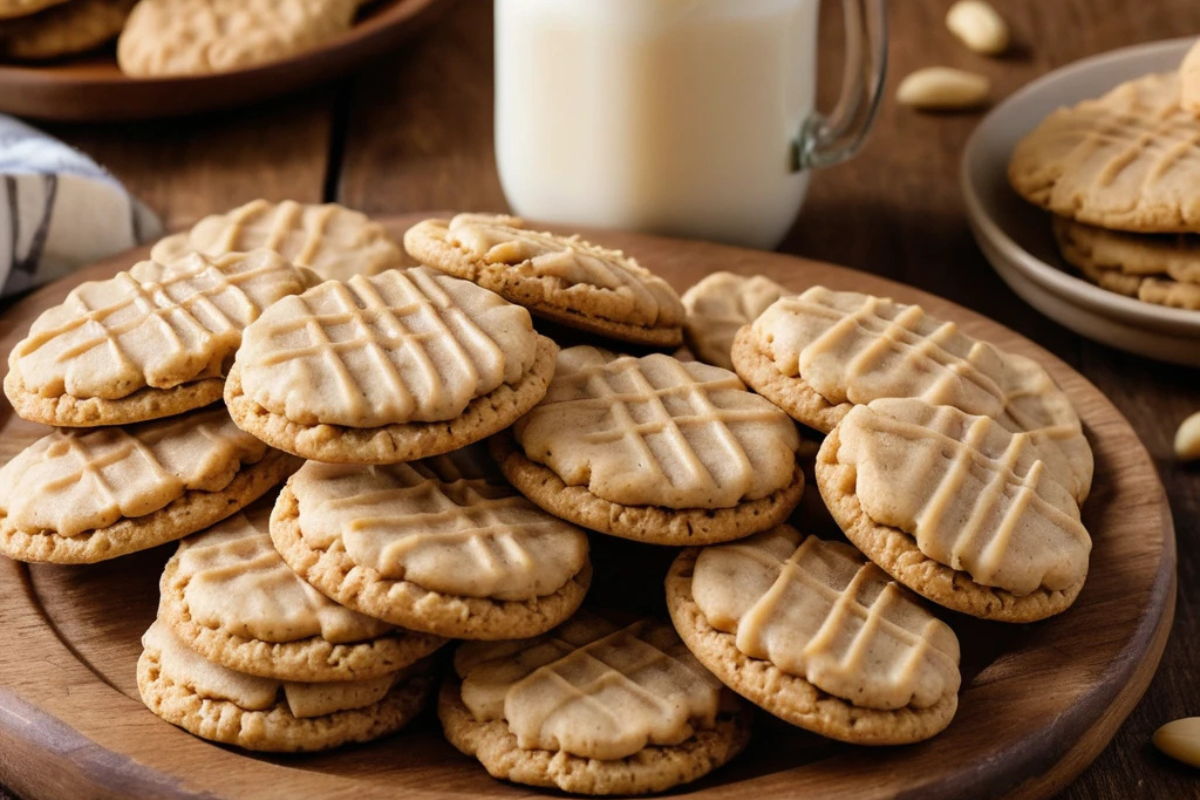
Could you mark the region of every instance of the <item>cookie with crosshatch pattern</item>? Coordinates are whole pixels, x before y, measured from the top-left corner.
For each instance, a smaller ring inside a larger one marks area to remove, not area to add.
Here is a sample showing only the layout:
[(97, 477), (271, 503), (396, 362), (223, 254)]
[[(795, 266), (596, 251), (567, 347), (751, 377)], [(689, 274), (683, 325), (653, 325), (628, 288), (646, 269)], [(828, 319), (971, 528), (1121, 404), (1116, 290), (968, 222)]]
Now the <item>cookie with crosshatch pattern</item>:
[(929, 738), (944, 729), (954, 716), (960, 683), (958, 642), (951, 628), (934, 616), (912, 595), (854, 549), (842, 543), (824, 541), (784, 525), (734, 543), (682, 551), (671, 567), (666, 582), (667, 602), (675, 627), (694, 655), (726, 685), (781, 719), (828, 737), (859, 744), (905, 744)]
[(752, 322), (778, 299), (791, 293), (781, 285), (761, 275), (745, 276), (729, 272), (717, 272), (707, 276), (685, 292), (681, 298), (687, 313), (684, 330), (687, 346), (700, 361), (730, 370), (734, 369), (731, 358), (732, 345), (737, 332), (745, 325)]
[(824, 501), (851, 543), (902, 584), (938, 604), (974, 616), (1006, 622), (1031, 622), (1062, 612), (1072, 604), (1086, 580), (1091, 543), (1075, 498), (1040, 457), (1028, 434), (1009, 432), (988, 417), (965, 418), (962, 412), (949, 408), (930, 409), (919, 402), (879, 400), (853, 409), (826, 438), (817, 456), (816, 477)]
[(137, 686), (145, 706), (157, 716), (203, 739), (259, 752), (308, 752), (331, 749), (348, 743), (371, 741), (404, 728), (424, 707), (435, 681), (426, 662), (374, 678), (334, 682), (298, 682), (251, 676), (209, 661), (183, 644), (165, 623), (157, 620), (142, 637), (143, 651), (137, 662)]
[(380, 678), (412, 665), (445, 644), (439, 637), (407, 631), (340, 606), (303, 581), (285, 563), (272, 544), (267, 526), (275, 498), (268, 498), (204, 531), (184, 540), (167, 563), (160, 582), (161, 594), (158, 617), (182, 642), (208, 660), (235, 671), (264, 678), (306, 682), (332, 682)]
[(669, 545), (704, 544), (734, 539), (777, 525), (797, 506), (805, 483), (796, 455), (801, 441), (789, 417), (762, 397), (753, 394), (729, 371), (660, 354), (634, 358), (583, 345), (561, 351), (549, 392), (511, 431), (492, 439), (493, 452), (507, 478), (525, 495), (551, 513), (594, 530), (644, 542)]
[(442, 682), (438, 711), (447, 739), (462, 752), (477, 758), (494, 778), (582, 794), (639, 794), (659, 792), (697, 779), (728, 762), (745, 748), (751, 732), (746, 708), (696, 661), (670, 626), (646, 618), (626, 625), (583, 611), (547, 635), (518, 641), (463, 643), (454, 656), (455, 675)]
[(333, 465), (309, 462), (289, 482), (278, 499), (269, 530), (278, 551), (294, 571), (326, 595), (359, 612), (410, 629), (453, 638), (506, 639), (539, 635), (568, 618), (580, 605), (591, 581), (587, 536), (581, 530), (542, 511), (512, 489), (498, 473), (482, 445), (423, 460), (376, 467)]
[(409, 254), (420, 262), (488, 288), (544, 318), (577, 329), (626, 342), (653, 347), (678, 347), (682, 342), (682, 326), (686, 315), (679, 297), (666, 282), (623, 253), (596, 246), (576, 236), (569, 237), (529, 230), (519, 218), (500, 215), (460, 214), (450, 220), (429, 219), (408, 230), (403, 241)]
[(856, 292), (834, 291), (818, 285), (797, 296), (781, 298), (751, 324), (741, 330), (734, 342), (733, 359), (739, 375), (748, 385), (806, 425), (827, 434), (856, 405), (882, 398), (919, 398), (933, 404), (953, 406), (967, 413), (994, 418), (1009, 432), (1038, 431), (1045, 448), (1059, 447), (1058, 462), (1068, 465), (1075, 474), (1064, 481), (1080, 502), (1089, 494), (1093, 471), (1093, 455), (1071, 402), (1040, 364), (1028, 358), (1004, 351), (962, 332), (955, 323), (931, 317), (920, 307)]
[(232, 515), (282, 481), (300, 465), (295, 458), (271, 449), (233, 424), (224, 408), (217, 407), (131, 426), (55, 431), (36, 441), (0, 469), (0, 552), (17, 560), (71, 564), (94, 563), (180, 539)]
[(165, 238), (154, 246), (151, 255), (154, 260), (168, 262), (194, 250), (212, 256), (263, 248), (273, 250), (295, 265), (310, 268), (324, 279), (345, 280), (356, 274), (372, 275), (403, 265), (401, 250), (381, 225), (361, 213), (333, 203), (317, 205), (285, 201), (278, 204), (259, 199), (222, 214), (211, 215), (199, 221), (188, 231)]
[[(1016, 145), (1008, 169), (1008, 178), (1014, 189), (1028, 201), (1062, 216), (1099, 227), (1136, 232), (1200, 232), (1200, 197), (1193, 188), (1200, 179), (1200, 142), (1196, 137), (1197, 121), (1194, 108), (1185, 103), (1185, 97), (1200, 97), (1200, 69), (1148, 75), (1121, 84), (1101, 97), (1054, 111)], [(1198, 47), (1194, 47), (1184, 64), (1195, 63)]]
[(274, 305), (247, 330), (226, 384), (225, 400), (236, 423), (277, 448), (311, 459), (335, 463), (384, 464), (410, 460), (455, 450), (507, 427), (545, 395), (558, 346), (535, 332), (528, 311), (483, 288), (423, 266), (368, 276), (355, 275), (348, 282), (328, 281)]
[(72, 290), (62, 303), (43, 312), (32, 325), (29, 334), (10, 352), (4, 389), (17, 414), (26, 420), (59, 426), (91, 426), (124, 424), (173, 415), (210, 404), (222, 398), (226, 370), (241, 342), (243, 330), (278, 299), (304, 291), (316, 278), (310, 271), (290, 265), (274, 252), (262, 250), (210, 259), (195, 253), (168, 264), (145, 260), (109, 279), (84, 283)]

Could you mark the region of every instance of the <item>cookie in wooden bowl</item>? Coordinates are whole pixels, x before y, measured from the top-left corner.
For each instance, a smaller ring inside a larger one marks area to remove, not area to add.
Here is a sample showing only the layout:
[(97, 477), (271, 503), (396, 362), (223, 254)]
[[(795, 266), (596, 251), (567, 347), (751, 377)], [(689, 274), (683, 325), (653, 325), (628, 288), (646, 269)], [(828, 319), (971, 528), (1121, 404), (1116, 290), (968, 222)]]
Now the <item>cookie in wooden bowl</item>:
[(646, 543), (678, 546), (730, 541), (783, 522), (800, 501), (805, 478), (796, 458), (801, 440), (791, 419), (767, 400), (748, 391), (734, 373), (697, 362), (683, 362), (662, 353), (636, 358), (582, 345), (560, 352), (555, 375), (546, 397), (514, 425), (512, 431), (493, 438), (492, 449), (505, 474), (517, 489), (550, 513), (591, 529)]
[(10, 352), (4, 390), (19, 417), (56, 426), (84, 427), (126, 424), (170, 416), (213, 403), (222, 397), (227, 369), (241, 342), (244, 329), (277, 300), (303, 291), (316, 280), (312, 272), (292, 266), (273, 251), (261, 250), (210, 258), (193, 253), (168, 264), (145, 260), (109, 279), (84, 283), (73, 289), (63, 302), (43, 312), (32, 324), (29, 334)]
[(143, 651), (137, 663), (137, 685), (143, 702), (155, 715), (203, 739), (260, 752), (307, 752), (325, 750), (350, 743), (371, 741), (402, 729), (423, 709), (435, 682), (425, 663), (376, 678), (326, 683), (307, 683), (250, 676), (210, 662), (183, 644), (164, 623), (156, 621), (142, 637)]
[(170, 627), (174, 636), (206, 659), (239, 673), (287, 681), (330, 682), (379, 678), (410, 666), (445, 644), (442, 638), (407, 631), (340, 606), (303, 581), (287, 566), (272, 544), (268, 525), (275, 498), (266, 498), (248, 509), (182, 541), (163, 571), (158, 620)]
[(86, 430), (57, 430), (36, 441), (0, 469), (0, 552), (16, 560), (70, 564), (94, 563), (175, 541), (232, 515), (280, 483), (300, 465), (297, 459), (272, 449), (235, 426), (224, 408), (217, 407), (127, 427), (108, 427)]
[(730, 272), (717, 272), (709, 275), (687, 290), (681, 298), (687, 313), (684, 329), (684, 337), (688, 347), (699, 360), (729, 370), (734, 370), (731, 355), (733, 342), (739, 330), (756, 319), (778, 299), (792, 293), (777, 283), (761, 275), (748, 277)]
[(916, 401), (879, 400), (853, 408), (825, 439), (817, 456), (816, 477), (824, 501), (850, 541), (901, 584), (944, 607), (982, 618), (1006, 622), (1032, 622), (1063, 612), (1072, 604), (1082, 588), (1088, 571), (1092, 540), (1082, 522), (1078, 502), (1039, 455), (1039, 444), (1027, 434), (1010, 432), (988, 417), (972, 417), (950, 407), (931, 407)]
[(685, 550), (674, 560), (666, 581), (667, 603), (676, 629), (697, 659), (731, 689), (783, 720), (828, 737), (855, 744), (884, 745), (906, 744), (931, 738), (947, 726), (955, 714), (960, 683), (958, 641), (952, 629), (932, 615), (918, 599), (850, 546), (805, 535), (785, 524), (735, 543)]
[(574, 614), (589, 588), (592, 574), (586, 533), (538, 508), (506, 483), (481, 445), (442, 456), (406, 463), (368, 467), (307, 463), (281, 492), (269, 528), (277, 550), (294, 571), (324, 594), (357, 611), (412, 630), (465, 639), (512, 639), (540, 635)]
[(225, 213), (208, 216), (198, 222), (188, 231), (167, 237), (157, 243), (151, 253), (153, 259), (166, 263), (194, 251), (217, 257), (233, 252), (244, 252), (260, 248), (273, 250), (295, 265), (310, 268), (323, 279), (345, 281), (355, 274), (374, 275), (385, 270), (402, 266), (403, 259), (399, 246), (389, 237), (384, 227), (361, 213), (337, 204), (302, 204), (292, 201), (273, 203), (259, 199)]
[(358, 4), (355, 0), (140, 0), (127, 22), (118, 42), (117, 55), (121, 70), (128, 75), (138, 77), (156, 77), (198, 75), (242, 69), (287, 58), (322, 45), (350, 29)]
[(326, 282), (271, 307), (246, 331), (225, 387), (225, 400), (237, 425), (278, 448), (315, 461), (355, 464), (390, 464), (450, 452), (508, 427), (545, 395), (553, 370), (557, 345), (534, 331), (528, 311), (475, 284), (423, 267)]
[(544, 636), (520, 641), (463, 643), (455, 653), (455, 675), (443, 681), (437, 709), (447, 738), (458, 749), (477, 758), (494, 778), (588, 795), (656, 793), (693, 781), (727, 763), (745, 748), (750, 736), (749, 716), (740, 702), (699, 664), (670, 626), (647, 618), (623, 626), (591, 613), (582, 613)]
[(677, 294), (666, 282), (623, 253), (594, 245), (577, 236), (564, 236), (529, 230), (522, 219), (502, 215), (460, 214), (449, 220), (431, 218), (416, 225), (405, 234), (404, 245), (410, 255), (421, 263), (474, 282), (524, 306), (534, 314), (572, 328), (632, 344), (662, 348), (680, 346), (685, 311)]
[(1047, 444), (1053, 443), (1063, 451), (1058, 460), (1071, 466), (1075, 475), (1063, 481), (1080, 502), (1089, 494), (1094, 466), (1092, 452), (1072, 403), (1041, 365), (1026, 357), (1001, 350), (962, 331), (955, 323), (932, 317), (920, 307), (857, 292), (835, 291), (817, 286), (797, 296), (782, 298), (736, 336), (732, 356), (740, 378), (799, 422), (828, 434), (855, 406), (883, 398), (919, 398), (933, 404), (951, 406), (973, 415), (991, 417), (1011, 432), (1037, 431)]

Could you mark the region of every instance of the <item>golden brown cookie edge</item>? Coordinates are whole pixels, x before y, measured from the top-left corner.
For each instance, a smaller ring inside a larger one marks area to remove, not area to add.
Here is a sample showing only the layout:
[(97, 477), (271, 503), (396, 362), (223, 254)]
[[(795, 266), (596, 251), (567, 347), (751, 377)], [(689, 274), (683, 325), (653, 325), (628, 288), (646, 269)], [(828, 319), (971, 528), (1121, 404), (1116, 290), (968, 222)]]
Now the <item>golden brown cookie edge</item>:
[(665, 583), (668, 610), (677, 632), (696, 658), (724, 684), (754, 704), (786, 722), (829, 738), (858, 745), (898, 745), (918, 742), (932, 737), (949, 725), (957, 708), (957, 693), (942, 698), (934, 705), (926, 709), (906, 708), (894, 710), (861, 708), (821, 690), (803, 678), (785, 673), (767, 660), (752, 658), (737, 650), (735, 635), (712, 629), (692, 596), (692, 577), (700, 548), (689, 548), (678, 555), (670, 567)]
[(877, 524), (863, 510), (855, 492), (856, 473), (853, 467), (838, 463), (836, 453), (840, 446), (840, 432), (836, 429), (827, 436), (818, 453), (815, 469), (820, 494), (831, 514), (849, 540), (868, 558), (904, 586), (942, 607), (980, 618), (1009, 623), (1034, 622), (1063, 612), (1073, 603), (1084, 585), (1086, 575), (1066, 590), (1038, 590), (1028, 595), (1018, 596), (1005, 590), (976, 583), (967, 573), (956, 570), (923, 555), (913, 537), (896, 528)]
[(330, 550), (319, 551), (309, 546), (302, 534), (299, 523), (299, 504), (289, 482), (280, 493), (270, 519), (270, 534), (277, 550), (294, 572), (329, 598), (355, 611), (413, 631), (441, 637), (483, 640), (501, 640), (536, 636), (556, 627), (575, 613), (590, 587), (592, 572), (590, 560), (555, 593), (525, 601), (512, 601), (447, 595), (429, 590), (409, 581), (385, 579), (373, 569), (352, 563), (338, 541)]
[(764, 498), (721, 509), (672, 509), (661, 507), (620, 505), (601, 498), (582, 486), (567, 486), (554, 471), (527, 458), (521, 451), (510, 433), (505, 431), (489, 439), (489, 448), (508, 481), (533, 503), (554, 516), (595, 531), (644, 543), (669, 546), (686, 546), (716, 544), (742, 538), (772, 527), (785, 521), (803, 497), (804, 475), (798, 459), (790, 485)]

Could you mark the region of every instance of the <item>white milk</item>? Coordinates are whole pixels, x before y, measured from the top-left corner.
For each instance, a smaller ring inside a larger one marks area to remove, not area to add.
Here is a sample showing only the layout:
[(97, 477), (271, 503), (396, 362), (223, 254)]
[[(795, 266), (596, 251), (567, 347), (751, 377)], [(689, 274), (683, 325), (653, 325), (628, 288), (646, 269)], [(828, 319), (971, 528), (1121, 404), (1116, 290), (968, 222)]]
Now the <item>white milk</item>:
[(773, 248), (785, 235), (803, 201), (809, 174), (791, 169), (791, 147), (814, 106), (818, 0), (496, 0), (496, 147), (501, 180), (509, 202), (518, 214), (551, 222), (650, 231)]

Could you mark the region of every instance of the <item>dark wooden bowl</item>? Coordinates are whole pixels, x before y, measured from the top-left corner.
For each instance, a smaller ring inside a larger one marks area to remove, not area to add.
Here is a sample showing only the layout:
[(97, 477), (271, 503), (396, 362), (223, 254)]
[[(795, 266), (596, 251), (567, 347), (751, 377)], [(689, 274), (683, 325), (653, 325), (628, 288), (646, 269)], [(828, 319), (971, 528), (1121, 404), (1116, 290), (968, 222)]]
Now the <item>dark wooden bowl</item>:
[(113, 51), (42, 65), (0, 65), (0, 112), (31, 118), (62, 121), (118, 122), (180, 116), (250, 104), (340, 77), (395, 48), (453, 0), (379, 0), (368, 7), (351, 30), (324, 45), (297, 56), (248, 69), (192, 77), (132, 78), (119, 71)]

